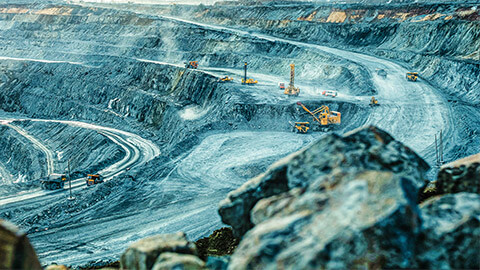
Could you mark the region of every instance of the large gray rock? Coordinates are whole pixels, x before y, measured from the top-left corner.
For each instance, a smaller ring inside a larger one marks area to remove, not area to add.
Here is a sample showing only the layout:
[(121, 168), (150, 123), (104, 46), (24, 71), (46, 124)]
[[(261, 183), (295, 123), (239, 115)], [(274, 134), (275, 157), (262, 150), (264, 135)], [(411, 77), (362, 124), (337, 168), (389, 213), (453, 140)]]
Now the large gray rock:
[(157, 259), (152, 269), (153, 270), (201, 270), (205, 269), (205, 263), (201, 259), (194, 255), (182, 254), (166, 252), (161, 254)]
[(456, 193), (434, 198), (427, 201), (421, 205), (422, 216), (423, 220), (423, 231), (419, 238), (417, 249), (417, 259), (419, 267), (433, 269), (480, 269), (480, 195), (471, 193)]
[(120, 260), (121, 268), (124, 269), (132, 269), (147, 270), (152, 269), (160, 254), (168, 252), (173, 253), (196, 255), (196, 250), (195, 245), (187, 240), (184, 233), (178, 233), (174, 234), (168, 234), (149, 237), (138, 241), (131, 245), (122, 255)]
[(31, 270), (42, 269), (42, 268), (35, 252), (26, 235), (20, 231), (16, 226), (4, 220), (0, 220), (0, 269), (20, 269)]
[(415, 267), (415, 238), (420, 228), (419, 214), (416, 202), (417, 180), (413, 177), (382, 171), (365, 170), (357, 173), (345, 174), (335, 174), (319, 177), (307, 187), (294, 189), (288, 193), (260, 200), (252, 212), (252, 218), (256, 224), (254, 228), (245, 234), (239, 246), (232, 256), (229, 269), (317, 269), (329, 268), (338, 269), (373, 268), (398, 268)]
[(420, 188), (423, 184), (423, 178), (429, 166), (419, 156), (407, 147), (395, 140), (387, 133), (373, 126), (369, 126), (341, 136), (334, 134), (329, 134), (308, 147), (285, 158), (272, 165), (266, 172), (247, 182), (238, 189), (229, 193), (226, 199), (220, 203), (219, 213), (223, 222), (232, 226), (237, 237), (241, 236), (254, 226), (250, 218), (250, 211), (260, 199), (280, 194), (294, 188), (304, 188), (320, 177), (333, 174), (336, 178), (366, 170), (385, 171), (393, 172), (394, 174), (408, 176), (414, 186)]
[(480, 194), (480, 153), (453, 162), (445, 165), (441, 169), (438, 175), (438, 178), (435, 185), (438, 194), (456, 193), (463, 192), (468, 192)]

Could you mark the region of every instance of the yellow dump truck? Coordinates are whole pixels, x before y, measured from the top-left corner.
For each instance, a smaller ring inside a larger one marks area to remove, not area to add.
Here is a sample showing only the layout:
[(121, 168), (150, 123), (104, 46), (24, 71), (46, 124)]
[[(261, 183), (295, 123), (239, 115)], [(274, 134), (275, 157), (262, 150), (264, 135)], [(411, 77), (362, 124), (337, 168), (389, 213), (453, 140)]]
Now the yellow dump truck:
[(42, 189), (49, 190), (63, 189), (64, 185), (67, 180), (67, 176), (64, 174), (53, 173), (46, 176), (48, 177), (43, 178), (40, 180)]
[(418, 73), (416, 72), (407, 72), (406, 75), (406, 79), (409, 81), (413, 81), (413, 82), (417, 81), (418, 77)]
[(102, 176), (98, 174), (88, 174), (87, 177), (86, 181), (86, 185), (89, 186), (101, 183), (105, 182), (104, 181)]

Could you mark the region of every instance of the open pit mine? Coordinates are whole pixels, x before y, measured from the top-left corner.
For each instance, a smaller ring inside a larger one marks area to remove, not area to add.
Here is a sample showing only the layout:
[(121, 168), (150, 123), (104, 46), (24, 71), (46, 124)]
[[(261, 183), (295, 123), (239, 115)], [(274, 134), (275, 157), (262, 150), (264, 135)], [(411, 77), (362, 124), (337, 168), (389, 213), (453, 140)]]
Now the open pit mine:
[(476, 1), (383, 0), (370, 1), (276, 0), (198, 1), (2, 0), (0, 4), (0, 269), (283, 269), (480, 269), (480, 4)]

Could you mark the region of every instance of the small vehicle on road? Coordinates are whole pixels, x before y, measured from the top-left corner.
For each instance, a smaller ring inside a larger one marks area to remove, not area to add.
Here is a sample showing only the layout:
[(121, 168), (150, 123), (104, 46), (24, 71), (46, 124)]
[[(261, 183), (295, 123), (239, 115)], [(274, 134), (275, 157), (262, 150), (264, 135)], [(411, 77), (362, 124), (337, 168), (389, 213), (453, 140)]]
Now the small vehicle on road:
[(337, 91), (330, 90), (326, 90), (322, 92), (322, 95), (327, 96), (336, 97), (338, 95)]
[(407, 72), (406, 74), (406, 78), (409, 82), (410, 81), (416, 82), (418, 78), (418, 73), (416, 72)]
[(372, 95), (369, 106), (373, 107), (378, 106), (379, 106), (378, 100), (373, 96)]
[(219, 82), (229, 82), (233, 81), (233, 78), (231, 77), (225, 76), (221, 78), (220, 77)]
[(86, 181), (86, 185), (89, 186), (97, 184), (102, 183), (104, 182), (103, 178), (104, 177), (98, 174), (88, 174), (87, 177)]
[(188, 61), (190, 62), (185, 62), (185, 68), (189, 68), (196, 69), (198, 68), (198, 61)]
[(54, 173), (50, 174), (46, 177), (41, 179), (41, 185), (42, 189), (48, 190), (52, 190), (63, 189), (64, 185), (67, 180), (67, 178), (66, 174), (63, 174)]

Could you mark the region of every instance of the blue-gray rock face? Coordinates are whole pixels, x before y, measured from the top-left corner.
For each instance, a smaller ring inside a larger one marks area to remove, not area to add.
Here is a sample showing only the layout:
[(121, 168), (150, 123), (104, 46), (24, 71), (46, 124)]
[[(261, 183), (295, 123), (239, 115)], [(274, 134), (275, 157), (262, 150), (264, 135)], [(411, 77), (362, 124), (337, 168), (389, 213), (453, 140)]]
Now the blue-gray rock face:
[[(415, 268), (436, 269), (479, 268), (478, 251), (480, 247), (480, 195), (471, 193), (457, 193), (433, 198), (418, 206), (416, 198), (428, 166), (412, 151), (396, 141), (386, 133), (374, 127), (367, 127), (342, 136), (329, 135), (306, 148), (276, 163), (265, 173), (253, 179), (237, 190), (229, 194), (228, 198), (221, 203), (220, 213), (224, 221), (228, 221), (239, 234), (246, 232), (230, 260), (229, 269), (302, 269)], [(474, 178), (461, 180), (471, 183)]]
[(364, 267), (375, 268), (406, 268), (415, 266), (415, 237), (421, 225), (415, 199), (412, 195), (416, 193), (415, 178), (397, 175), (391, 172), (366, 170), (361, 172), (343, 175), (339, 174), (320, 177), (306, 188), (295, 189), (288, 193), (261, 200), (256, 205), (251, 213), (255, 227), (244, 236), (231, 261), (231, 269), (250, 269), (254, 268), (271, 269), (319, 269), (323, 268), (338, 269), (352, 269)]
[(442, 197), (438, 197), (427, 201), (420, 206), (422, 212), (423, 226), (423, 230), (419, 238), (416, 255), (419, 267), (433, 269), (480, 269), (480, 259), (479, 255), (480, 245), (480, 195), (471, 193), (457, 193), (455, 194), (448, 194)]
[[(247, 182), (243, 186), (229, 194), (226, 199), (221, 202), (219, 210), (223, 222), (232, 226), (237, 235), (242, 235), (254, 226), (250, 219), (250, 211), (259, 200), (283, 193), (294, 188), (306, 188), (310, 185), (319, 181), (324, 184), (331, 184), (340, 181), (347, 176), (356, 175), (360, 172), (367, 171), (389, 172), (393, 175), (401, 176), (408, 180), (409, 190), (408, 196), (416, 196), (416, 192), (423, 184), (423, 178), (428, 166), (420, 157), (408, 148), (396, 141), (387, 133), (374, 127), (367, 127), (342, 136), (331, 134), (321, 139), (307, 148), (295, 153), (276, 163), (265, 173), (254, 178)], [(396, 182), (402, 179), (392, 175)]]

